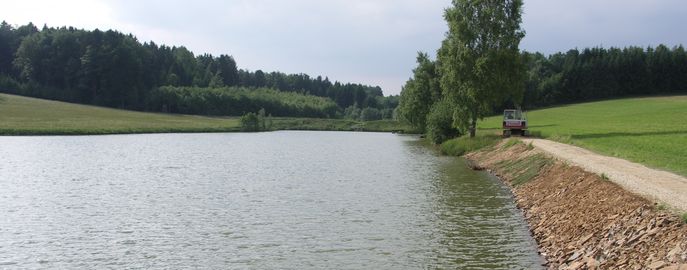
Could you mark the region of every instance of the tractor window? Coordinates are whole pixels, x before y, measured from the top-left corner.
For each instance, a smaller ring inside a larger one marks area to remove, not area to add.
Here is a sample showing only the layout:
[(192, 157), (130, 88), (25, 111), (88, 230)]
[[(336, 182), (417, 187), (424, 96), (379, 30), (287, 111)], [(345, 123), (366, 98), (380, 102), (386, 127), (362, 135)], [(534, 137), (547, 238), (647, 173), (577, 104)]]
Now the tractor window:
[(509, 120), (514, 119), (514, 112), (512, 111), (506, 111), (504, 117), (505, 119)]

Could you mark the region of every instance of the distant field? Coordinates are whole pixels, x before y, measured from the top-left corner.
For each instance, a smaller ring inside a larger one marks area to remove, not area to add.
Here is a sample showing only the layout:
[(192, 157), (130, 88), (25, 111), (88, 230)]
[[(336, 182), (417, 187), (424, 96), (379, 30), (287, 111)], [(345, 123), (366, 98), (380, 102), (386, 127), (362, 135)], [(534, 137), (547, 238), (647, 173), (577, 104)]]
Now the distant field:
[[(210, 117), (139, 112), (53, 101), (12, 95), (0, 94), (0, 135), (66, 135), (89, 134), (157, 133), (166, 132), (224, 132), (239, 131), (239, 121), (237, 117)], [(402, 130), (407, 133), (412, 131), (410, 126), (395, 121), (385, 120), (364, 122), (340, 119), (296, 118), (272, 118), (272, 128), (276, 130), (312, 130), (373, 131), (388, 131)]]
[[(576, 145), (604, 154), (625, 159), (674, 172), (683, 175), (687, 175), (687, 96), (634, 98), (577, 104), (527, 112), (530, 128), (535, 134), (539, 133), (541, 137)], [(500, 132), (502, 116), (486, 118), (480, 125), (483, 132)]]
[(163, 114), (138, 112), (75, 104), (11, 95), (0, 94), (0, 134), (9, 135), (17, 134), (26, 135), (65, 134), (102, 134), (135, 133), (180, 132), (207, 132), (234, 131), (238, 129), (239, 123), (237, 118), (221, 118)]
[(322, 130), (345, 131), (366, 131), (385, 132), (400, 131), (404, 133), (416, 133), (411, 126), (407, 124), (392, 120), (361, 121), (357, 121), (345, 119), (332, 119), (310, 118), (288, 118), (278, 117), (273, 119), (273, 128), (279, 130)]

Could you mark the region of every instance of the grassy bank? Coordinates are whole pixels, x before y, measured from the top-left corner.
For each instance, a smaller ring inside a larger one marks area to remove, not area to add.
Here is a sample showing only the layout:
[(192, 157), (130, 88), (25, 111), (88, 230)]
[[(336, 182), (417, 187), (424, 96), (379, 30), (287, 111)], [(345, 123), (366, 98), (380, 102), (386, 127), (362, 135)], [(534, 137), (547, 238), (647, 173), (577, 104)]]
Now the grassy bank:
[(466, 135), (458, 138), (456, 138), (446, 141), (440, 145), (440, 150), (442, 154), (454, 156), (458, 156), (487, 147), (494, 145), (500, 141), (501, 137), (493, 132), (488, 130), (479, 130), (473, 139)]
[(222, 118), (146, 113), (83, 105), (11, 95), (0, 94), (0, 134), (9, 135), (101, 134), (138, 133), (183, 132), (209, 132), (232, 131), (238, 130), (239, 123), (237, 118)]
[[(240, 125), (237, 117), (210, 117), (154, 113), (147, 113), (76, 104), (12, 95), (0, 94), (0, 135), (80, 135), (140, 133), (195, 132), (231, 132), (240, 130)], [(405, 132), (413, 132), (410, 127), (391, 120), (386, 120), (363, 122), (339, 119), (293, 118), (272, 118), (272, 128), (276, 130), (310, 130), (379, 131), (388, 132), (401, 129)]]
[[(576, 145), (607, 155), (614, 156), (658, 168), (675, 172), (682, 175), (687, 175), (687, 119), (687, 96), (634, 98), (585, 103), (552, 108), (528, 112), (528, 118), (531, 129), (535, 135), (545, 138)], [(498, 133), (501, 128), (502, 116), (494, 116), (486, 119), (480, 123), (482, 133)]]

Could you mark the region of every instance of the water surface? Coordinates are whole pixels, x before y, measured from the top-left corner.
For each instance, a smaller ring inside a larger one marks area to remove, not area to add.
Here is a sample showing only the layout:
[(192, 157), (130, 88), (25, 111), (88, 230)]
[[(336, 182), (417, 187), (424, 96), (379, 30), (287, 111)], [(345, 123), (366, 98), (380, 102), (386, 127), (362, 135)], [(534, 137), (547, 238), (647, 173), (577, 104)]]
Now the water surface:
[(498, 180), (484, 173), (469, 170), (461, 159), (437, 156), (430, 148), (419, 145), (414, 137), (379, 133), (319, 132), (289, 132), (210, 134), (166, 134), (87, 136), (0, 137), (0, 268), (149, 268), (356, 269), (407, 269), (430, 268), (467, 269), (537, 269), (542, 261), (519, 210), (515, 208), (511, 194)]

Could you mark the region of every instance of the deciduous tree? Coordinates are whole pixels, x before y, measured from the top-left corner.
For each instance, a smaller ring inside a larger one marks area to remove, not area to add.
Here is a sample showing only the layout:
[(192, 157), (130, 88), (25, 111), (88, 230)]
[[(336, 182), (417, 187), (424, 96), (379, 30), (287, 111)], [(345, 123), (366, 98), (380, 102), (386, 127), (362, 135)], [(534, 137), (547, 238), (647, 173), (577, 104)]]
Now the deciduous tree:
[(442, 76), (441, 83), (444, 95), (455, 107), (454, 112), (454, 123), (469, 126), (470, 136), (475, 137), (477, 120), (491, 113), (494, 108), (510, 98), (517, 103), (522, 99), (524, 88), (524, 67), (519, 50), (519, 44), (525, 33), (521, 28), (522, 0), (453, 0), (453, 5), (445, 11), (444, 17), (450, 27), (438, 53), (438, 59)]

